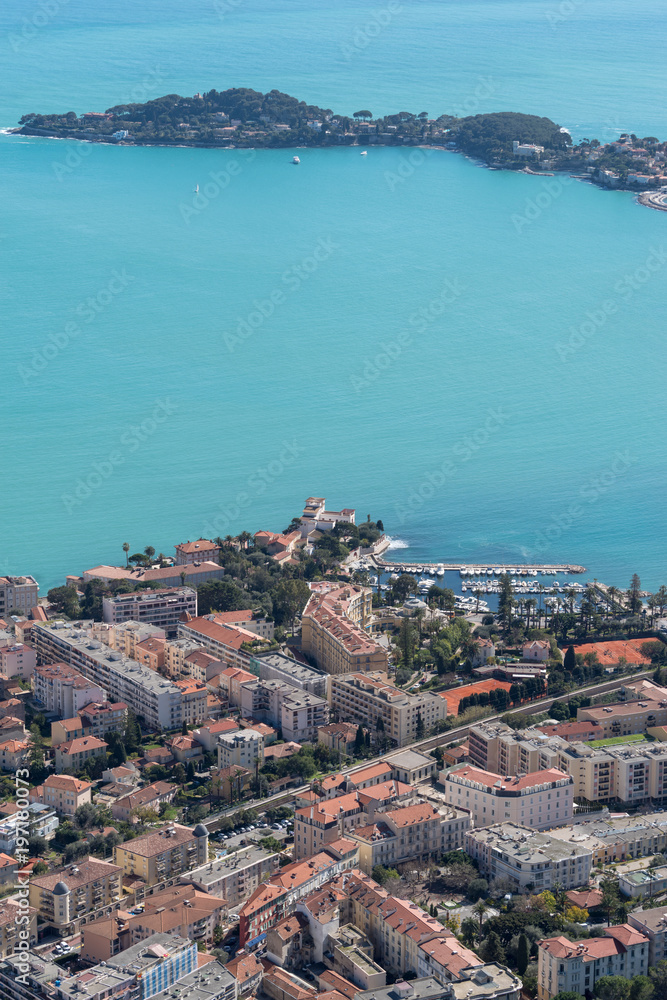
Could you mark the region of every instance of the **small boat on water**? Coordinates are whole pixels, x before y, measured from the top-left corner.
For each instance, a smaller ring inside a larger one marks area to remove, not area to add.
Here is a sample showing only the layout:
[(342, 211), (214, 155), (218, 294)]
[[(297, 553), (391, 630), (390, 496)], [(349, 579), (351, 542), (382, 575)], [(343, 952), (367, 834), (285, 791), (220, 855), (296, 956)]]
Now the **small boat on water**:
[(197, 183), (196, 186), (194, 190), (194, 193), (197, 194), (199, 193), (199, 186)]
[(293, 158), (292, 163), (295, 164), (295, 165), (300, 163), (300, 159), (296, 154)]
[(363, 151), (359, 154), (362, 156), (366, 156), (367, 155), (367, 151)]

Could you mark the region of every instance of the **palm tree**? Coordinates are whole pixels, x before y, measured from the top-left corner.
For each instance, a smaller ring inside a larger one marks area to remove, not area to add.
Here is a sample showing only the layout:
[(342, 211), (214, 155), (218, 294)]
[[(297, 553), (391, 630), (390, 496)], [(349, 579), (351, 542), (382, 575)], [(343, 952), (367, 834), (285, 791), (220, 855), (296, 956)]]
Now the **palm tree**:
[(484, 916), (487, 910), (486, 903), (480, 898), (473, 907), (473, 911), (479, 919), (479, 934), (481, 939), (483, 932), (483, 928)]
[[(527, 625), (527, 629), (529, 629), (531, 620), (532, 614), (533, 609), (537, 609), (537, 600), (533, 598), (526, 599)], [(539, 618), (538, 620), (538, 628), (539, 626)]]
[(144, 550), (145, 555), (151, 560), (152, 560), (155, 554), (155, 548), (151, 546), (147, 546)]
[(619, 596), (619, 592), (617, 588), (611, 585), (607, 590), (607, 594), (609, 605), (609, 609), (611, 614), (613, 615), (615, 610), (615, 604)]
[(130, 550), (130, 544), (126, 542), (122, 544), (122, 548), (125, 554), (126, 558), (126, 567), (129, 566), (129, 559), (128, 554)]
[(479, 611), (479, 603), (483, 593), (480, 589), (476, 589), (473, 593), (476, 599), (476, 613), (480, 612)]

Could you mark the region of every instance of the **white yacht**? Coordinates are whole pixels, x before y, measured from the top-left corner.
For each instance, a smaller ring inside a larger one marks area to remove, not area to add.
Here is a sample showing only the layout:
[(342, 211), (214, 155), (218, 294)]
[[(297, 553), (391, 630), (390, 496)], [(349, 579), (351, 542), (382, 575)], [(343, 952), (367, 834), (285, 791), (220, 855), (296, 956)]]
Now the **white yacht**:
[(293, 158), (292, 163), (295, 164), (295, 165), (300, 163), (300, 159), (296, 154)]

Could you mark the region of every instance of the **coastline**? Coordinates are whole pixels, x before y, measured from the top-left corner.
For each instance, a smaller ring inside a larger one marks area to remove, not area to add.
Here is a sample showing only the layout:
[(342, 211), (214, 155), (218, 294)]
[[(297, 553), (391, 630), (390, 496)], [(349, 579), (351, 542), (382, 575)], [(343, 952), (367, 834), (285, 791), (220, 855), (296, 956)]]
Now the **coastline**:
[[(569, 167), (553, 171), (540, 171), (532, 169), (528, 163), (518, 168), (498, 163), (490, 163), (455, 146), (416, 141), (410, 143), (378, 142), (376, 137), (372, 143), (355, 142), (335, 145), (316, 143), (288, 146), (277, 143), (258, 147), (218, 142), (181, 141), (177, 143), (169, 143), (139, 139), (128, 142), (116, 140), (109, 136), (98, 136), (84, 132), (73, 132), (68, 135), (59, 135), (55, 130), (24, 126), (2, 129), (2, 134), (52, 139), (60, 141), (67, 140), (128, 148), (156, 147), (161, 148), (174, 148), (217, 149), (226, 151), (238, 149), (252, 149), (256, 152), (279, 149), (289, 153), (298, 149), (350, 148), (358, 149), (363, 146), (402, 149), (427, 149), (461, 155), (477, 165), (492, 171), (509, 171), (537, 178), (553, 177), (568, 172)], [(586, 182), (599, 189), (621, 191), (633, 194), (638, 205), (667, 213), (667, 192), (660, 189), (640, 190), (636, 187), (616, 185), (612, 188), (589, 174), (569, 174), (575, 179)]]

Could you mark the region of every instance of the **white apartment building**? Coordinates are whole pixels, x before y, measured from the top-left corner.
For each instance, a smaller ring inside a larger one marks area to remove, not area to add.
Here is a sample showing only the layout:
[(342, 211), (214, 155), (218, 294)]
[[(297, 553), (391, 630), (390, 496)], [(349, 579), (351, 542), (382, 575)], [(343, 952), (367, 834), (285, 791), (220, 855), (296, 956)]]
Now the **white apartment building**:
[(154, 625), (163, 629), (167, 635), (176, 635), (179, 621), (183, 613), (197, 617), (197, 592), (191, 586), (158, 590), (142, 590), (103, 598), (103, 618), (106, 623), (116, 624), (130, 620)]
[(418, 739), (418, 732), (422, 727), (425, 734), (437, 721), (447, 718), (447, 703), (445, 699), (429, 692), (409, 694), (389, 684), (380, 672), (331, 676), (330, 681), (330, 708), (337, 713), (339, 720), (357, 722), (375, 729), (378, 718), (382, 719), (385, 733), (398, 748)]
[(667, 906), (663, 906), (644, 910), (639, 910), (628, 914), (628, 923), (646, 937), (649, 943), (648, 959), (649, 967), (653, 967), (658, 962), (667, 958)]
[(318, 741), (318, 727), (328, 724), (329, 718), (329, 707), (326, 700), (308, 692), (300, 691), (279, 680), (253, 680), (241, 684), (241, 714), (256, 721), (265, 722), (281, 731), (284, 740), (301, 743)]
[(621, 976), (626, 979), (647, 974), (649, 945), (647, 938), (629, 923), (605, 929), (605, 937), (573, 942), (562, 936), (545, 939), (538, 943), (538, 1000), (549, 1000), (560, 992), (573, 991), (582, 995), (593, 993), (597, 980), (604, 976)]
[(181, 692), (172, 682), (134, 660), (125, 658), (120, 652), (111, 649), (90, 636), (88, 628), (59, 622), (35, 622), (32, 632), (39, 663), (45, 663), (60, 660), (76, 668), (87, 678), (104, 689), (107, 695), (91, 700), (124, 702), (149, 728), (171, 730), (182, 727), (183, 716)]
[(500, 822), (509, 822), (538, 830), (542, 830), (571, 823), (573, 816), (573, 779), (568, 775), (552, 768), (542, 772), (506, 778), (468, 765), (448, 772), (444, 781), (446, 801), (455, 807), (470, 810), (476, 828), (494, 825)]
[(65, 663), (50, 663), (35, 668), (33, 676), (33, 688), (35, 697), (43, 704), (48, 712), (54, 712), (64, 719), (73, 719), (80, 710), (92, 703), (105, 703), (106, 694), (104, 689), (83, 675), (78, 669)]
[(36, 663), (36, 654), (34, 649), (22, 643), (14, 643), (6, 645), (0, 645), (0, 673), (9, 678), (18, 677), (23, 680), (28, 680), (32, 677)]
[(218, 768), (225, 768), (234, 765), (246, 768), (254, 774), (257, 759), (261, 768), (264, 760), (264, 739), (262, 734), (252, 729), (245, 729), (235, 733), (224, 734), (218, 738)]
[(546, 833), (540, 833), (514, 823), (503, 823), (481, 829), (468, 830), (465, 834), (465, 851), (478, 863), (481, 875), (489, 880), (499, 877), (509, 878), (518, 892), (539, 892), (551, 888), (558, 883), (567, 890), (588, 884), (593, 857), (589, 848), (578, 843), (566, 843)]

